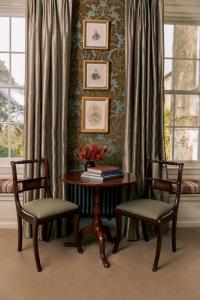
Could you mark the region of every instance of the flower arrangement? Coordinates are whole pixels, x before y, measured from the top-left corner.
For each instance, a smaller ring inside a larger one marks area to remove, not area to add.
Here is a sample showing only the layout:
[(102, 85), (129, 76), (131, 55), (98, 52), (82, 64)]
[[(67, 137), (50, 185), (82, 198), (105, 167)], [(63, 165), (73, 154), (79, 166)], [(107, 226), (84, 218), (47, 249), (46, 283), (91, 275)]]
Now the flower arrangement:
[(81, 159), (85, 159), (89, 161), (98, 161), (103, 160), (103, 158), (105, 154), (108, 150), (109, 149), (105, 146), (101, 147), (96, 144), (93, 144), (93, 145), (89, 147), (87, 146), (80, 146), (77, 150), (78, 154), (80, 158)]

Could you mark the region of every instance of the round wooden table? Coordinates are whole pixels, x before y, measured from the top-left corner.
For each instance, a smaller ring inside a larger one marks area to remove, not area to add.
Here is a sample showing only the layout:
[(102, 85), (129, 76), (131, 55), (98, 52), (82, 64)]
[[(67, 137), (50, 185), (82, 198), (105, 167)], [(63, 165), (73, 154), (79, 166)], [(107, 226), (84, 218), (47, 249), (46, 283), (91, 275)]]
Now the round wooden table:
[(114, 242), (115, 239), (111, 236), (110, 228), (102, 224), (101, 218), (102, 212), (101, 190), (106, 188), (129, 185), (136, 183), (136, 177), (129, 173), (125, 173), (123, 177), (112, 179), (107, 180), (102, 182), (100, 181), (83, 178), (81, 178), (81, 172), (68, 172), (61, 175), (61, 180), (67, 184), (77, 185), (80, 186), (91, 187), (94, 189), (93, 210), (93, 220), (91, 225), (85, 227), (80, 230), (80, 235), (81, 237), (85, 234), (89, 233), (97, 236), (99, 242), (100, 256), (102, 260), (104, 267), (109, 267), (110, 265), (105, 255), (105, 239), (104, 234), (106, 234), (110, 242)]

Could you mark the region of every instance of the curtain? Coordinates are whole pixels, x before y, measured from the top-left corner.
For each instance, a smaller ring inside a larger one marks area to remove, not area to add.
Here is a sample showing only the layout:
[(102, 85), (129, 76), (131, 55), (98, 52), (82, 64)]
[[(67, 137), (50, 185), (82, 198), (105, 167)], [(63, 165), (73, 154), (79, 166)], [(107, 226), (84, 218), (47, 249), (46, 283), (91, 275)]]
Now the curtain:
[(126, 100), (125, 138), (124, 155), (124, 171), (134, 173), (137, 178), (138, 184), (138, 192), (140, 197), (144, 191), (145, 160), (148, 158), (157, 159), (164, 159), (164, 126), (163, 122), (164, 102), (164, 83), (163, 60), (164, 55), (163, 38), (164, 27), (163, 0), (126, 0)]
[(26, 39), (26, 92), (25, 115), (25, 159), (36, 159), (42, 157), (49, 159), (50, 169), (50, 174), (53, 197), (65, 199), (66, 193), (64, 185), (59, 182), (59, 175), (66, 171), (67, 163), (67, 124), (68, 102), (69, 75), (70, 61), (71, 37), (72, 7), (72, 0), (27, 0), (26, 5), (26, 20), (27, 24)]

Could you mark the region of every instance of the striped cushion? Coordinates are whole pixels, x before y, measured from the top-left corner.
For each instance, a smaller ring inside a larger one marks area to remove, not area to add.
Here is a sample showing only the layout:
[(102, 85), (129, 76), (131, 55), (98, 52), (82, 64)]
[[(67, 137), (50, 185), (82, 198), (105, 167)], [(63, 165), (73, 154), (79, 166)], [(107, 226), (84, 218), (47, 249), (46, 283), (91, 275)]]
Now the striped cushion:
[[(200, 180), (183, 180), (182, 183), (181, 193), (184, 194), (200, 194)], [(0, 179), (0, 193), (13, 193), (13, 180), (11, 179)]]
[(13, 180), (11, 179), (0, 179), (0, 193), (13, 193)]
[(183, 180), (182, 183), (181, 193), (184, 194), (200, 194), (200, 180)]

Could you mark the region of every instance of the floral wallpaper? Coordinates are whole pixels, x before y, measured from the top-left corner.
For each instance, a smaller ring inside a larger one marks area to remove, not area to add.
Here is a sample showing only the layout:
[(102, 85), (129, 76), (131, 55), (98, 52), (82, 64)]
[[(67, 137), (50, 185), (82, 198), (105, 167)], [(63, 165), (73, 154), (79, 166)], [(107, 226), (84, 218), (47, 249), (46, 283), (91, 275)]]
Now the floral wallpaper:
[[(80, 160), (74, 152), (77, 147), (82, 144), (89, 145), (96, 143), (101, 146), (107, 145), (109, 150), (106, 155), (103, 163), (122, 166), (124, 138), (124, 118), (125, 64), (125, 13), (124, 0), (75, 0), (73, 6), (72, 42), (70, 81), (70, 95), (68, 117), (69, 122), (68, 126), (69, 130), (68, 135), (68, 159), (69, 169), (78, 169), (82, 167), (84, 162)], [(81, 133), (82, 96), (108, 96), (110, 100), (109, 119), (109, 133)], [(108, 91), (86, 90), (83, 89), (83, 60), (106, 60), (110, 61), (110, 87)], [(106, 19), (110, 21), (109, 34), (109, 50), (89, 50), (83, 49), (83, 19)]]

